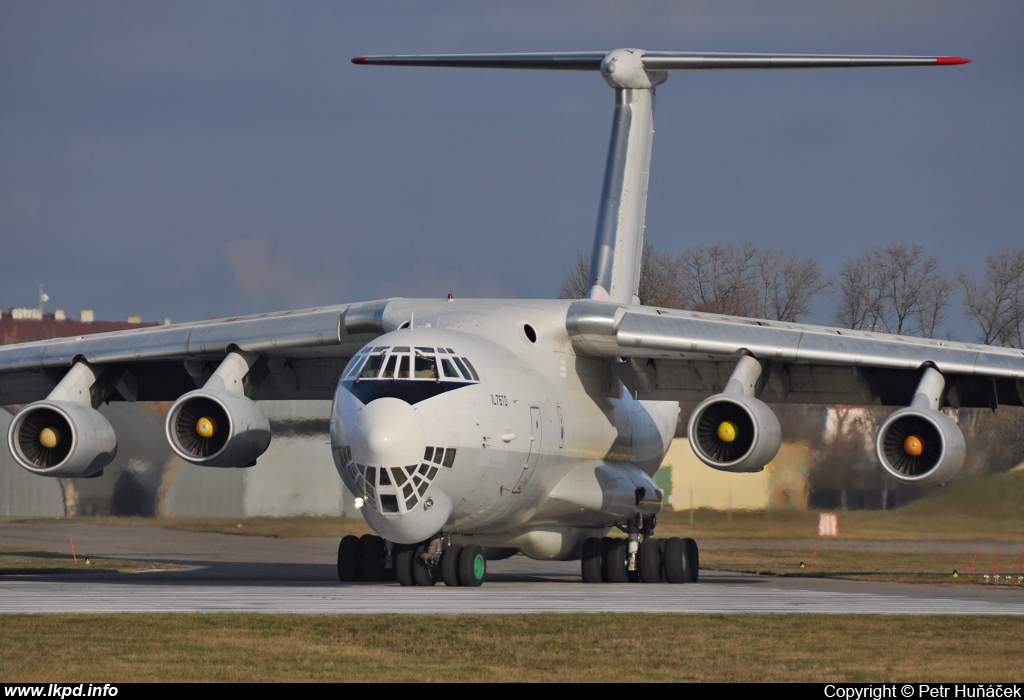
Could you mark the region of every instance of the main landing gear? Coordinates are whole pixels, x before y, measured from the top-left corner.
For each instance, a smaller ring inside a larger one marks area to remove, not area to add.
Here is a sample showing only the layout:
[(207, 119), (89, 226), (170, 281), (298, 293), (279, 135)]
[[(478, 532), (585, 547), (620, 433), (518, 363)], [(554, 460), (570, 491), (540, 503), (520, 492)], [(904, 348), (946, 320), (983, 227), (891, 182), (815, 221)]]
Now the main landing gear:
[(339, 545), (337, 568), (339, 580), (343, 582), (367, 582), (396, 581), (403, 586), (433, 586), (440, 580), (447, 586), (477, 587), (482, 584), (486, 574), (486, 558), (481, 547), (474, 545), (465, 546), (449, 543), (441, 536), (420, 544), (399, 545), (374, 535), (350, 536), (343, 537)]
[(582, 578), (585, 583), (624, 583), (631, 582), (654, 583), (691, 583), (697, 581), (699, 573), (699, 549), (694, 539), (673, 537), (662, 540), (653, 536), (656, 516), (644, 519), (637, 515), (637, 520), (618, 526), (628, 534), (627, 539), (607, 537), (586, 539), (583, 546), (581, 565)]

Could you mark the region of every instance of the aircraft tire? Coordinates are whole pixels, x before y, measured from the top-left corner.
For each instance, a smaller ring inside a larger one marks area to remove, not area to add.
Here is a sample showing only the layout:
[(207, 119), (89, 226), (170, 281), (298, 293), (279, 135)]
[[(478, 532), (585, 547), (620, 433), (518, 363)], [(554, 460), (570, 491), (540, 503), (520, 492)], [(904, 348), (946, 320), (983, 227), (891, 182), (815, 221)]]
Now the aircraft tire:
[(697, 581), (699, 576), (699, 549), (695, 540), (691, 538), (685, 538), (683, 541), (687, 557), (687, 582), (692, 583)]
[(438, 567), (435, 565), (428, 565), (423, 560), (423, 556), (427, 551), (430, 545), (422, 544), (415, 549), (412, 564), (412, 575), (416, 586), (433, 586), (437, 583), (438, 577)]
[(581, 561), (581, 568), (582, 578), (584, 583), (600, 583), (603, 581), (602, 568), (602, 542), (600, 538), (590, 537), (585, 540), (583, 545)]
[(383, 566), (384, 542), (382, 538), (367, 533), (360, 538), (360, 564), (361, 580), (371, 582), (384, 581), (386, 573)]
[(609, 583), (629, 583), (629, 576), (626, 560), (628, 553), (628, 540), (620, 538), (603, 538), (603, 565), (604, 580)]
[(657, 539), (658, 545), (659, 561), (660, 581), (665, 584), (667, 581), (664, 564), (665, 558), (665, 552), (667, 541), (668, 540), (664, 538)]
[(460, 585), (466, 587), (477, 587), (481, 585), (486, 575), (486, 560), (482, 548), (477, 545), (469, 545), (464, 547), (459, 556), (458, 579)]
[(359, 538), (353, 535), (347, 535), (341, 539), (338, 550), (337, 565), (337, 571), (339, 580), (343, 582), (354, 582), (360, 580), (360, 542)]
[(638, 555), (638, 569), (640, 581), (644, 583), (660, 583), (662, 567), (660, 559), (659, 540), (653, 537), (647, 537), (640, 544)]
[(414, 545), (396, 545), (394, 555), (394, 561), (395, 577), (401, 586), (412, 586), (416, 585), (413, 576), (413, 560), (416, 549)]
[(464, 547), (459, 544), (453, 544), (448, 546), (442, 554), (441, 563), (441, 579), (447, 587), (454, 587), (459, 585), (458, 570), (459, 557)]
[(664, 565), (665, 575), (668, 583), (677, 584), (686, 583), (688, 579), (687, 555), (685, 545), (682, 539), (677, 537), (672, 537), (667, 540), (665, 548)]

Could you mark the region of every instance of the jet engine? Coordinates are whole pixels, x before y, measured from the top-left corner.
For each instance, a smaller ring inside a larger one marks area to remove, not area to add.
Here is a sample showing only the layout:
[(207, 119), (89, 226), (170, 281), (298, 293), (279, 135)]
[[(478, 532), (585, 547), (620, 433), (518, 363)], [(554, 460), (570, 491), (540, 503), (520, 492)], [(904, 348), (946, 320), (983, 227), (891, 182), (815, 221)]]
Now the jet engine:
[(229, 354), (202, 388), (185, 394), (176, 400), (169, 411), (165, 427), (167, 439), (173, 451), (183, 459), (199, 466), (230, 468), (254, 466), (257, 458), (265, 452), (271, 440), (269, 422), (262, 410), (251, 400), (244, 395), (243, 380), (256, 356), (235, 351)]
[(945, 386), (945, 379), (935, 367), (925, 367), (910, 406), (892, 413), (880, 426), (875, 441), (877, 457), (882, 468), (895, 479), (905, 483), (928, 484), (944, 483), (959, 469), (965, 459), (966, 447), (963, 435), (951, 419), (939, 411)]
[(943, 483), (953, 476), (963, 463), (966, 453), (965, 441), (962, 433), (951, 419), (941, 412), (913, 407), (897, 410), (885, 420), (879, 429), (876, 438), (876, 455), (884, 471), (900, 482), (922, 484), (936, 484)]
[(235, 467), (252, 466), (268, 447), (271, 437), (268, 419), (259, 407), (247, 397), (201, 389), (185, 394), (172, 405), (166, 424), (167, 437), (172, 449), (185, 460), (198, 465), (213, 467)]
[(29, 404), (16, 415), (10, 427), (8, 441), (11, 452), (18, 464), (33, 474), (55, 477), (78, 478), (98, 475), (117, 453), (117, 443), (115, 433), (106, 418), (93, 408), (79, 403), (47, 399)]
[(731, 472), (758, 472), (775, 457), (781, 444), (781, 427), (777, 417), (765, 404), (753, 396), (762, 372), (762, 365), (754, 357), (744, 356), (739, 361), (723, 392), (705, 399), (692, 413), (688, 426), (688, 433), (691, 446), (698, 458), (709, 466), (719, 470)]
[(698, 458), (709, 466), (722, 471), (735, 472), (758, 472), (775, 457), (781, 444), (781, 428), (778, 418), (763, 402), (750, 396), (722, 393), (708, 398), (699, 405), (690, 418), (688, 432), (691, 446)]

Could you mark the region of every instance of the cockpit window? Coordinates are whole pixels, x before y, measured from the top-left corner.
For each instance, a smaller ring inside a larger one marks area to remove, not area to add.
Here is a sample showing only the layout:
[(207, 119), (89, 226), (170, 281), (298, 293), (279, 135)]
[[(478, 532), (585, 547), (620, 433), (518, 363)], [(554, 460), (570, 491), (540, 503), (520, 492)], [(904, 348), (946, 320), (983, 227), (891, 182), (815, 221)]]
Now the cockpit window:
[(359, 374), (359, 379), (370, 378), (376, 378), (383, 362), (383, 354), (371, 354)]
[(462, 358), (472, 377), (473, 381), (479, 381), (479, 377), (473, 366), (467, 358)]
[(479, 381), (479, 376), (468, 359), (456, 356), (451, 348), (442, 348), (398, 346), (365, 348), (356, 355), (352, 362), (352, 366), (345, 375), (346, 381), (354, 378), (357, 383), (369, 379), (394, 380), (409, 380), (473, 382)]
[(424, 356), (417, 353), (415, 360), (415, 377), (418, 379), (438, 379), (437, 363), (433, 356)]
[(471, 378), (471, 373), (467, 370), (466, 366), (460, 358), (452, 358), (461, 371), (464, 377), (468, 379)]

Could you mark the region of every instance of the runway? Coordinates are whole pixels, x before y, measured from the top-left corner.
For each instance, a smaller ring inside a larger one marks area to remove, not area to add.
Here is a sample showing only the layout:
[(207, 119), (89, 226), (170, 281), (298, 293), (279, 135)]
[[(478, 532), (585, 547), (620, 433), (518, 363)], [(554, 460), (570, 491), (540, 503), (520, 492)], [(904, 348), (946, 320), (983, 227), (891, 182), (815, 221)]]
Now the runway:
[(80, 553), (98, 557), (123, 557), (181, 564), (189, 568), (135, 573), (0, 577), (0, 613), (227, 612), (346, 614), (382, 613), (430, 614), (584, 612), (616, 612), (758, 614), (811, 613), (838, 614), (941, 614), (1024, 615), (1024, 591), (1010, 588), (895, 584), (819, 579), (770, 577), (710, 571), (702, 572), (699, 583), (682, 585), (607, 584), (589, 585), (581, 583), (577, 562), (537, 562), (521, 557), (489, 563), (487, 582), (480, 588), (403, 588), (395, 584), (339, 584), (335, 571), (336, 540), (320, 538), (295, 540), (185, 532), (146, 527), (115, 527), (57, 523), (4, 523), (0, 529), (0, 544), (65, 551), (72, 536)]

